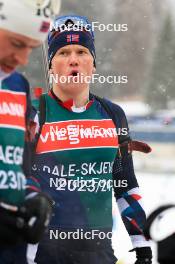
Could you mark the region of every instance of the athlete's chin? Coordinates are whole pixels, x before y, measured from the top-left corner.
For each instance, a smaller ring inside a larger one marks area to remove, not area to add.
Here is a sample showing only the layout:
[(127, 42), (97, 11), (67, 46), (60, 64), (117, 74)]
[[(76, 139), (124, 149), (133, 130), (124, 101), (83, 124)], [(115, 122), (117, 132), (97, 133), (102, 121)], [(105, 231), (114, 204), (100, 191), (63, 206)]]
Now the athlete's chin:
[(1, 65), (0, 66), (0, 70), (5, 73), (8, 74), (10, 74), (15, 71), (15, 67), (9, 66), (3, 64)]
[(82, 91), (87, 89), (84, 84), (80, 84), (71, 83), (64, 85), (61, 86), (62, 90), (65, 90), (63, 91), (69, 94), (76, 95), (77, 95), (82, 92)]

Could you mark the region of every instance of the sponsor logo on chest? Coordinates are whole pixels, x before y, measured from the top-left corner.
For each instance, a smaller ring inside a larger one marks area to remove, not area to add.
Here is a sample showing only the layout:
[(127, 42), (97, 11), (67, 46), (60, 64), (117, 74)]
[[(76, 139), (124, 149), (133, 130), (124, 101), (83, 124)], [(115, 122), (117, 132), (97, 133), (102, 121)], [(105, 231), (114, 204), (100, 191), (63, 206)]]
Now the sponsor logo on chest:
[(0, 127), (16, 128), (18, 129), (25, 130), (25, 121), (26, 103), (26, 94), (21, 92), (16, 92), (5, 90), (1, 90), (0, 93)]
[(63, 121), (51, 123), (46, 123), (43, 125), (42, 132), (39, 139), (37, 147), (37, 153), (42, 153), (58, 151), (73, 149), (92, 148), (103, 148), (107, 147), (111, 148), (112, 147), (116, 148), (118, 145), (118, 138), (116, 128), (111, 120), (107, 119), (101, 120), (75, 120)]

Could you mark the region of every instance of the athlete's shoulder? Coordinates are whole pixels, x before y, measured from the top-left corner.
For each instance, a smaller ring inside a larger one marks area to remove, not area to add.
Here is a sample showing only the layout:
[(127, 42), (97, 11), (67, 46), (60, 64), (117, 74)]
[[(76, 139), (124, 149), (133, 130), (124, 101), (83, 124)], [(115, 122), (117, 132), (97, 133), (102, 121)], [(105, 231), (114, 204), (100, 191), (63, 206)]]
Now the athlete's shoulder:
[(92, 95), (96, 98), (94, 99), (98, 101), (103, 105), (107, 105), (108, 108), (110, 108), (110, 111), (113, 112), (114, 116), (115, 114), (119, 117), (120, 116), (122, 118), (126, 118), (125, 112), (124, 111), (121, 106), (117, 104), (106, 98), (102, 98), (98, 96), (94, 95)]
[(15, 71), (16, 72), (14, 72), (8, 77), (4, 80), (5, 83), (8, 88), (9, 89), (13, 91), (29, 93), (29, 83), (27, 79), (20, 73)]

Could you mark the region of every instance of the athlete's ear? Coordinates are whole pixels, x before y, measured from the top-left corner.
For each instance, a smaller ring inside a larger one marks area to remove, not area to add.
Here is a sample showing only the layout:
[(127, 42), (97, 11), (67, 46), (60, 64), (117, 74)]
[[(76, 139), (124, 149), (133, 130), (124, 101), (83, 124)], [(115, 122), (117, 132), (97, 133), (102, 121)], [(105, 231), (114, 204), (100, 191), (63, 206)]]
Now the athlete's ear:
[(53, 74), (54, 73), (52, 67), (49, 69), (49, 74)]
[(96, 67), (93, 67), (92, 73), (94, 74), (96, 71)]

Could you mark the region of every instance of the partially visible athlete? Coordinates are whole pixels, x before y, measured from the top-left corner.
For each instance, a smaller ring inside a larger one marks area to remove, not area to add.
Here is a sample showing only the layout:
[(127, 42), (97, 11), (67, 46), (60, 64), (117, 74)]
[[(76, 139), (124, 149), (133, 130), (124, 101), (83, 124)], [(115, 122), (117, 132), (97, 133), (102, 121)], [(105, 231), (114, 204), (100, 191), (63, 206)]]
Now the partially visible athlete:
[(52, 15), (55, 13), (54, 8), (58, 11), (59, 0), (40, 1), (34, 0), (1, 0), (0, 3), (0, 249), (0, 263), (26, 263), (23, 259), (19, 259), (15, 262), (15, 252), (11, 255), (15, 247), (8, 251), (9, 246), (12, 246), (26, 242), (34, 243), (38, 242), (48, 224), (51, 215), (52, 207), (50, 199), (42, 193), (38, 193), (34, 192), (27, 196), (25, 190), (26, 186), (26, 176), (30, 176), (30, 157), (28, 149), (29, 133), (27, 129), (31, 108), (29, 85), (27, 80), (20, 74), (15, 71), (17, 66), (27, 65), (29, 57), (32, 50), (40, 46), (46, 38), (50, 25)]

